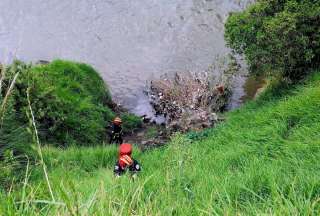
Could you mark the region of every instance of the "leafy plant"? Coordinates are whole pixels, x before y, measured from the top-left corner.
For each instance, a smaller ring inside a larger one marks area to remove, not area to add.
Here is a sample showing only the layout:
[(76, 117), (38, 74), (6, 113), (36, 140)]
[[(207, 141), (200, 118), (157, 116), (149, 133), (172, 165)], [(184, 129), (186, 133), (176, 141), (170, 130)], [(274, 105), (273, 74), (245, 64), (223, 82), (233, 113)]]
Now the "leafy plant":
[(26, 65), (20, 65), (15, 63), (9, 67), (2, 66), (0, 69), (0, 137), (0, 189), (8, 189), (12, 184), (17, 182), (22, 176), (20, 175), (26, 164), (33, 161), (37, 157), (32, 147), (32, 137), (28, 130), (28, 123), (17, 121), (17, 117), (25, 114), (15, 110), (14, 104), (15, 104), (14, 96), (16, 92), (16, 86), (19, 75), (29, 69), (30, 67)]
[(87, 147), (74, 146), (66, 149), (48, 146), (43, 149), (43, 157), (47, 165), (53, 192), (56, 202), (52, 200), (40, 167), (33, 169), (26, 187), (14, 187), (10, 193), (0, 192), (0, 212), (5, 215), (175, 215), (319, 215), (320, 207), (320, 166), (318, 162), (320, 158), (320, 115), (318, 111), (320, 103), (320, 73), (318, 71), (300, 86), (279, 86), (276, 91), (269, 91), (266, 95), (248, 103), (239, 109), (225, 114), (226, 121), (194, 138), (179, 134), (173, 137), (169, 144), (151, 151), (140, 152), (135, 149), (132, 156), (142, 164), (142, 171), (134, 182), (126, 175), (119, 178), (114, 178), (112, 170), (118, 154), (116, 145)]
[(251, 72), (257, 74), (266, 74), (283, 77), (293, 81), (297, 81), (303, 77), (313, 69), (320, 66), (320, 27), (319, 23), (320, 17), (320, 1), (306, 0), (301, 1), (295, 0), (259, 0), (246, 10), (242, 12), (234, 13), (229, 17), (225, 25), (226, 29), (225, 36), (227, 43), (232, 49), (241, 54), (245, 54), (246, 59), (250, 67)]
[(128, 113), (124, 113), (120, 116), (123, 122), (123, 129), (125, 133), (132, 132), (133, 129), (138, 128), (142, 126), (142, 119), (139, 117), (135, 115)]
[[(93, 68), (85, 64), (59, 60), (56, 60), (47, 65), (30, 66), (28, 70), (22, 71), (15, 84), (15, 92), (13, 96), (13, 106), (18, 113), (26, 113), (28, 106), (26, 94), (27, 88), (30, 88), (30, 99), (32, 108), (34, 111), (35, 120), (38, 125), (40, 139), (46, 142), (55, 143), (65, 146), (74, 144), (93, 145), (101, 142), (105, 135), (105, 128), (108, 121), (111, 121), (114, 115), (112, 111), (108, 106), (111, 101), (111, 96), (104, 82)], [(15, 71), (14, 68), (21, 67), (26, 67), (26, 64), (17, 61), (9, 67), (9, 71)], [(24, 122), (28, 121), (25, 115), (16, 116), (18, 121)], [(6, 77), (5, 81), (12, 79), (14, 73), (8, 73)]]

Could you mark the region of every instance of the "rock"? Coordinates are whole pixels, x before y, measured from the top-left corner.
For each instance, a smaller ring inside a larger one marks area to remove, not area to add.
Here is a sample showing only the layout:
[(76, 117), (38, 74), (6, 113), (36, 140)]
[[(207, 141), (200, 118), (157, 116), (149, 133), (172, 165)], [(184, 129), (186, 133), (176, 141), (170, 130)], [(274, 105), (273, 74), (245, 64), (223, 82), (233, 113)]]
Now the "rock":
[(140, 118), (142, 118), (143, 123), (150, 123), (151, 119), (152, 118), (150, 118), (145, 115), (144, 115)]
[(137, 137), (141, 137), (144, 136), (144, 133), (142, 132), (136, 134)]
[(266, 86), (267, 85), (263, 86), (262, 87), (257, 89), (255, 95), (254, 94), (254, 99), (256, 99), (266, 90)]
[(46, 60), (38, 60), (36, 63), (36, 65), (45, 65), (50, 64), (50, 61)]
[(213, 121), (217, 122), (218, 120), (218, 115), (215, 113), (211, 113), (211, 117), (210, 115), (211, 121)]

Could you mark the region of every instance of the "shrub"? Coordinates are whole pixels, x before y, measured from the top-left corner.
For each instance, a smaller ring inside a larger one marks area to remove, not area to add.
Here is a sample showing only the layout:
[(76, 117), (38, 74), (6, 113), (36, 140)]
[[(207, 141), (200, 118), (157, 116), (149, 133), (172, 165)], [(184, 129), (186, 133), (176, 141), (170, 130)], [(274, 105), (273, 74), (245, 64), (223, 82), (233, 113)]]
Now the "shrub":
[[(30, 97), (40, 135), (43, 141), (66, 146), (73, 144), (91, 145), (100, 143), (105, 135), (105, 126), (114, 116), (114, 112), (106, 105), (111, 102), (111, 97), (104, 82), (93, 68), (87, 65), (68, 61), (57, 60), (47, 65), (41, 65), (35, 66), (21, 75), (17, 81), (16, 85), (15, 102), (14, 106), (17, 111), (21, 112), (25, 111), (27, 107), (26, 94), (27, 88), (30, 88)], [(26, 120), (23, 115), (21, 121)], [(15, 64), (24, 64), (22, 63), (16, 62)]]
[(132, 132), (132, 131), (134, 128), (138, 128), (142, 126), (142, 119), (139, 117), (135, 115), (128, 113), (124, 113), (120, 115), (120, 116), (123, 122), (123, 129), (125, 133)]
[(24, 168), (28, 161), (33, 162), (36, 156), (32, 146), (32, 134), (27, 132), (29, 127), (28, 122), (21, 122), (17, 120), (17, 117), (23, 115), (23, 113), (16, 111), (14, 105), (14, 97), (17, 77), (30, 68), (28, 65), (14, 64), (8, 68), (3, 65), (0, 69), (0, 190), (9, 188), (12, 184), (19, 180), (21, 176), (20, 170)]
[(228, 45), (237, 52), (241, 54), (245, 54), (247, 61), (250, 67), (250, 71), (256, 74), (269, 72), (273, 75), (279, 75), (293, 81), (297, 81), (306, 75), (312, 69), (320, 66), (320, 1), (308, 0), (301, 1), (295, 0), (259, 0), (246, 10), (242, 12), (232, 14), (228, 19), (225, 26), (226, 27), (225, 36)]

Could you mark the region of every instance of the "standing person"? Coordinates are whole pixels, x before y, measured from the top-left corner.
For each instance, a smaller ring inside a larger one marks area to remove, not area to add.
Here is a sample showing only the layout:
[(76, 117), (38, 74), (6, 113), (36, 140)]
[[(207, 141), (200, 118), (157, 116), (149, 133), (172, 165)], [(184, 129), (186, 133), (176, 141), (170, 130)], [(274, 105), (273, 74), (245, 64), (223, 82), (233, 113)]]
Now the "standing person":
[(133, 178), (135, 178), (137, 173), (140, 171), (141, 171), (141, 167), (137, 160), (133, 159), (132, 156), (132, 145), (127, 143), (125, 143), (120, 145), (119, 150), (118, 160), (115, 165), (114, 170), (114, 174), (118, 177), (122, 175), (127, 171), (125, 170), (129, 170), (132, 175)]
[(122, 125), (121, 127), (122, 122), (121, 118), (117, 117), (113, 120), (112, 126), (112, 130), (110, 138), (110, 143), (122, 144), (123, 142), (122, 134), (123, 135), (122, 129)]

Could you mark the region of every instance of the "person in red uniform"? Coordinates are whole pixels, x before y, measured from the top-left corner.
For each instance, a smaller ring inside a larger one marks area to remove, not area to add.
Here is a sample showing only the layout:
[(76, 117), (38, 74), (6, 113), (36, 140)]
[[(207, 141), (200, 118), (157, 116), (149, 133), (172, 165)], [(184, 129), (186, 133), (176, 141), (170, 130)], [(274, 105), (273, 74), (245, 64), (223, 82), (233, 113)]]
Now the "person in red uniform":
[(127, 143), (123, 143), (125, 144), (121, 144), (119, 148), (119, 153), (118, 160), (115, 165), (114, 169), (114, 173), (116, 176), (120, 176), (124, 174), (128, 169), (134, 178), (135, 177), (137, 173), (141, 171), (141, 167), (137, 160), (133, 159), (131, 155), (132, 155), (132, 145)]

